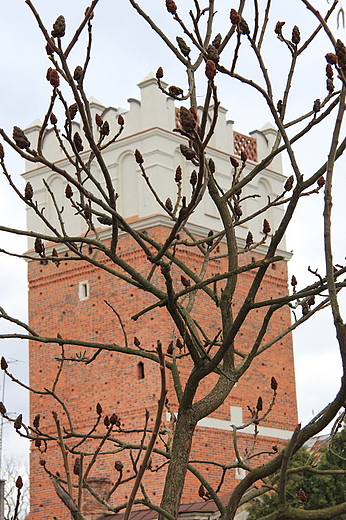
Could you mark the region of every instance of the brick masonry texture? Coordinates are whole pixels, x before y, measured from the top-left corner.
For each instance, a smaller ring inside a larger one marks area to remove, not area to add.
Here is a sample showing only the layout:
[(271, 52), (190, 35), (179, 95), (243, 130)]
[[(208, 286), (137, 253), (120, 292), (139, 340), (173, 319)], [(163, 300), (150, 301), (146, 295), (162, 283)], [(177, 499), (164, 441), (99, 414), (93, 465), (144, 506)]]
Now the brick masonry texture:
[[(111, 274), (88, 264), (61, 257), (60, 266), (29, 262), (29, 306), (30, 326), (46, 337), (55, 337), (58, 333), (63, 337), (125, 346), (124, 335), (118, 319), (111, 306), (120, 314), (130, 347), (135, 336), (140, 340), (142, 349), (154, 351), (158, 340), (162, 342), (165, 352), (171, 340), (182, 339), (164, 308), (156, 309), (133, 321), (130, 317), (155, 301), (153, 297), (116, 278)], [(149, 411), (149, 427), (153, 423), (160, 391), (159, 367), (149, 360), (112, 351), (102, 351), (90, 365), (66, 360), (55, 392), (66, 404), (73, 421), (75, 431), (81, 435), (89, 432), (97, 420), (96, 403), (102, 403), (103, 415), (115, 413), (119, 416), (124, 430), (141, 429), (145, 421), (145, 410)], [(262, 396), (265, 408), (269, 405), (272, 395), (270, 380), (273, 375), (279, 383), (277, 404), (262, 425), (292, 431), (297, 423), (294, 368), (291, 335), (287, 335), (256, 360), (247, 373), (212, 417), (230, 422), (230, 406), (242, 407), (244, 422), (250, 418), (248, 406), (255, 407), (258, 397)], [(32, 445), (31, 454), (31, 509), (28, 520), (52, 519), (55, 515), (59, 520), (70, 519), (69, 514), (56, 496), (51, 483), (39, 461), (45, 458), (48, 470), (64, 474), (62, 459), (58, 446), (51, 443), (43, 454)], [(217, 464), (232, 463), (235, 459), (231, 431), (198, 427), (191, 454), (192, 464), (217, 487), (222, 472)], [(36, 389), (52, 388), (59, 366), (61, 349), (58, 345), (30, 342), (30, 385)], [(132, 475), (132, 465), (127, 452), (120, 451), (100, 457), (90, 473), (89, 484), (103, 494), (107, 493), (118, 477), (113, 463), (119, 459), (124, 465), (124, 476)], [(54, 432), (53, 410), (57, 412), (63, 427), (68, 427), (67, 417), (56, 399), (51, 395), (31, 394), (31, 419), (40, 412), (42, 431)], [(257, 297), (261, 300), (287, 295), (287, 262), (281, 261), (270, 267)], [(158, 503), (162, 490), (166, 465), (159, 472), (157, 468), (166, 462), (164, 443), (159, 439), (156, 446), (163, 454), (153, 454), (150, 470), (145, 473), (144, 486), (152, 501)], [(215, 337), (219, 329), (219, 311), (205, 293), (199, 293), (193, 315), (202, 324), (210, 337)], [(244, 352), (250, 349), (262, 323), (265, 309), (256, 309), (251, 312), (236, 338), (236, 348)], [(121, 257), (146, 276), (152, 266), (130, 237), (122, 235), (119, 242), (118, 251)], [(281, 333), (290, 323), (289, 309), (282, 309), (277, 311), (265, 337), (266, 342)], [(240, 308), (255, 272), (248, 272), (239, 276), (233, 306), (234, 314)], [(188, 473), (183, 500), (187, 502), (198, 501), (199, 483), (194, 475)], [(179, 246), (177, 254), (195, 271), (199, 273), (201, 257), (196, 253)], [(98, 350), (65, 345), (64, 356), (68, 359), (77, 355), (90, 357)], [(83, 504), (92, 519), (104, 511), (86, 491)], [(110, 503), (120, 504), (128, 498), (133, 480), (115, 491)], [(272, 451), (272, 446), (284, 442), (271, 438), (259, 437), (256, 451)], [(197, 398), (206, 395), (216, 382), (218, 376), (210, 375), (201, 385)], [(239, 433), (239, 449), (242, 454), (252, 446), (253, 435)], [(183, 380), (187, 377), (191, 364), (186, 355), (176, 360)], [(168, 383), (169, 408), (173, 413), (178, 409), (172, 381), (169, 376)], [(167, 230), (162, 225), (148, 230), (149, 234), (159, 242), (163, 243)], [(237, 482), (234, 468), (228, 472), (221, 491), (225, 492)], [(140, 442), (142, 433), (119, 433), (114, 436), (124, 441)], [(225, 259), (210, 261), (208, 274), (223, 272)], [(89, 454), (84, 457), (84, 467), (91, 461), (90, 454), (96, 443), (88, 442), (79, 447)], [(85, 281), (89, 284), (89, 297), (81, 301), (79, 297), (79, 283)], [(245, 264), (261, 257), (256, 252), (240, 254), (240, 263)], [(175, 290), (181, 290), (180, 271), (174, 267), (172, 274)], [(156, 269), (154, 279), (164, 288), (162, 274)], [(98, 253), (97, 260), (113, 269), (112, 264)], [(100, 435), (106, 431), (102, 419), (96, 431)], [(69, 445), (77, 444), (77, 440), (66, 440)], [(169, 433), (162, 437), (165, 442), (169, 442)], [(219, 295), (223, 284), (219, 282), (217, 288)], [(72, 469), (74, 457), (68, 456)], [(264, 461), (263, 456), (258, 458), (257, 463)], [(169, 428), (164, 416), (163, 423)], [(140, 378), (142, 369), (145, 377)]]

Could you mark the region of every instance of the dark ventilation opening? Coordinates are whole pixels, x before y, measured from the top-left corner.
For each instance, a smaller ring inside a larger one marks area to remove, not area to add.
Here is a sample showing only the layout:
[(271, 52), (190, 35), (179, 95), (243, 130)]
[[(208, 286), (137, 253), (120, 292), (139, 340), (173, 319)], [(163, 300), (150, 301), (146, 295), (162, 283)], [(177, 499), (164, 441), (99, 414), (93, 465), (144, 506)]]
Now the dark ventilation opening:
[(143, 379), (145, 378), (144, 369), (144, 364), (143, 362), (139, 362), (137, 366), (138, 368), (138, 379)]

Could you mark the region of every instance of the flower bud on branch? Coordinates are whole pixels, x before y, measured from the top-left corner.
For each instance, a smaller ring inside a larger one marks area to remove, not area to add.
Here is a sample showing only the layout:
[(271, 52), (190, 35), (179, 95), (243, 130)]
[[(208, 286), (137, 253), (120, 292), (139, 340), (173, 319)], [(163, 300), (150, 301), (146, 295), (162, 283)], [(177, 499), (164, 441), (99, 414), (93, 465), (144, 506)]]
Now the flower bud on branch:
[(263, 232), (266, 236), (267, 235), (271, 232), (271, 227), (267, 219), (264, 219), (263, 224)]
[(35, 415), (33, 422), (33, 427), (36, 429), (38, 429), (40, 425), (40, 414), (36, 414), (38, 415)]
[(60, 80), (59, 75), (57, 70), (50, 67), (49, 67), (47, 71), (46, 78), (54, 88), (57, 88), (60, 84)]
[(156, 74), (156, 78), (158, 79), (162, 79), (164, 75), (163, 68), (161, 67), (160, 66), (157, 70)]
[(116, 471), (121, 472), (123, 470), (124, 466), (124, 464), (120, 461), (116, 461), (114, 465), (114, 469), (115, 467)]
[(54, 113), (51, 113), (50, 116), (50, 121), (52, 125), (56, 125), (58, 121), (58, 120)]
[(83, 71), (82, 67), (78, 65), (75, 69), (74, 71), (73, 78), (76, 82), (79, 82), (81, 80), (83, 73)]
[(25, 188), (24, 195), (24, 199), (27, 201), (31, 201), (34, 193), (33, 190), (33, 188), (30, 182), (27, 182)]
[(138, 163), (136, 164), (140, 164), (139, 165), (144, 163), (144, 161), (143, 157), (141, 153), (137, 148), (134, 153), (136, 162)]
[(259, 397), (258, 398), (258, 399), (256, 407), (257, 411), (262, 411), (263, 409), (263, 401), (261, 396)]
[(179, 112), (180, 121), (183, 129), (185, 132), (190, 133), (193, 131), (196, 125), (196, 121), (189, 110), (185, 107), (181, 105)]
[(168, 12), (174, 15), (176, 14), (177, 8), (177, 7), (174, 1), (172, 0), (166, 0), (166, 7)]
[(278, 387), (278, 385), (277, 381), (273, 375), (271, 378), (271, 389), (274, 391), (276, 391)]
[(182, 170), (180, 166), (178, 165), (176, 169), (175, 176), (175, 182), (177, 183), (181, 182), (182, 178)]
[(15, 483), (17, 489), (22, 489), (23, 485), (22, 477), (20, 476), (18, 476)]
[(284, 190), (286, 191), (290, 191), (293, 187), (294, 178), (292, 174), (290, 177), (288, 177), (284, 185)]
[(19, 414), (17, 418), (15, 419), (14, 423), (14, 427), (17, 431), (18, 430), (22, 427), (22, 414)]
[(67, 184), (65, 190), (65, 194), (66, 198), (70, 199), (71, 198), (73, 197), (73, 192), (71, 187), (70, 184)]
[(76, 131), (73, 137), (73, 140), (75, 147), (77, 151), (78, 152), (82, 152), (84, 148), (80, 134), (77, 132)]
[(181, 144), (180, 146), (180, 150), (182, 154), (187, 160), (191, 160), (195, 158), (196, 157), (196, 153), (193, 149), (188, 147), (185, 145)]
[(27, 149), (29, 148), (31, 143), (20, 128), (14, 125), (13, 130), (13, 139), (18, 147), (21, 149)]
[(191, 51), (190, 47), (187, 45), (184, 39), (178, 36), (177, 35), (176, 40), (177, 42), (180, 50), (185, 57), (187, 57)]
[(205, 69), (205, 73), (206, 77), (210, 80), (213, 80), (217, 72), (216, 67), (214, 61), (210, 60), (207, 60)]
[(298, 26), (295, 25), (293, 28), (292, 33), (292, 42), (294, 45), (298, 45), (300, 41), (300, 31), (298, 27)]
[(66, 27), (65, 19), (63, 15), (60, 15), (56, 20), (54, 24), (53, 25), (53, 30), (51, 31), (51, 35), (54, 37), (62, 37), (65, 35)]

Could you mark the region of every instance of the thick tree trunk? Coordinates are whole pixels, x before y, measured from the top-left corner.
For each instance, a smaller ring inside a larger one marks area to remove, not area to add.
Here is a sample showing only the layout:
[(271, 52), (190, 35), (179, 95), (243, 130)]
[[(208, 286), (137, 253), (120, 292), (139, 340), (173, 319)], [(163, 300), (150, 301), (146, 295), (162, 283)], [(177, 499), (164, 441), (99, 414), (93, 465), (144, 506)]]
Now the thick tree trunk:
[[(162, 508), (176, 518), (178, 514), (179, 506), (184, 485), (187, 468), (192, 442), (193, 435), (197, 422), (194, 410), (190, 408), (186, 410), (180, 410), (178, 415), (171, 453), (171, 458), (166, 478), (161, 505)], [(163, 516), (158, 520), (164, 520)]]

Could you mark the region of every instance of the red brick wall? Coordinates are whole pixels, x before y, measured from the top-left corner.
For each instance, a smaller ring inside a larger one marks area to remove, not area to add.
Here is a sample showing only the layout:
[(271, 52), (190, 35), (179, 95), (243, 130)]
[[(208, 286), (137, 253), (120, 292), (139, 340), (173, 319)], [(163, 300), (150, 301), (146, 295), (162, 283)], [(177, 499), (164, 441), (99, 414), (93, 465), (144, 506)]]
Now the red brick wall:
[[(59, 267), (31, 262), (29, 266), (29, 303), (30, 325), (41, 334), (54, 337), (59, 333), (62, 337), (112, 343), (124, 346), (124, 336), (116, 316), (104, 302), (105, 299), (121, 314), (130, 346), (133, 346), (133, 337), (137, 336), (145, 350), (154, 350), (158, 338), (166, 349), (170, 341), (180, 337), (165, 310), (161, 308), (146, 314), (135, 322), (130, 317), (155, 300), (149, 295), (132, 287), (103, 270), (97, 269), (88, 264), (62, 259)], [(96, 419), (95, 406), (100, 401), (105, 414), (119, 414), (124, 429), (139, 428), (144, 424), (145, 408), (150, 411), (149, 426), (153, 423), (160, 390), (159, 369), (152, 361), (103, 350), (89, 366), (67, 360), (55, 392), (66, 402), (74, 424), (75, 431), (81, 434), (89, 431)], [(291, 337), (287, 335), (267, 353), (257, 359), (245, 377), (237, 385), (213, 417), (230, 421), (230, 406), (242, 406), (244, 420), (249, 419), (248, 405), (254, 407), (260, 394), (266, 408), (271, 400), (270, 378), (274, 375), (279, 384), (278, 401), (264, 425), (289, 430), (294, 428), (297, 421), (294, 370)], [(63, 473), (62, 459), (57, 446), (50, 446), (42, 455), (34, 446), (31, 455), (31, 507), (30, 520), (50, 519), (56, 516), (61, 520), (68, 519), (69, 515), (56, 497), (48, 478), (38, 460), (45, 458), (49, 471)], [(218, 463), (234, 462), (234, 453), (230, 431), (198, 427), (190, 459), (201, 461), (213, 460)], [(36, 389), (51, 388), (57, 372), (61, 350), (55, 344), (30, 344), (30, 385)], [(124, 465), (124, 476), (132, 474), (131, 461), (124, 451), (103, 456), (89, 474), (98, 485), (107, 487), (117, 479), (118, 474), (114, 469), (114, 462), (119, 459)], [(67, 419), (58, 403), (53, 397), (33, 394), (31, 398), (31, 417), (41, 413), (41, 427), (43, 431), (54, 431), (51, 411), (56, 410), (63, 426), (67, 427)], [(285, 261), (270, 268), (259, 294), (260, 300), (287, 294), (287, 274)], [(202, 293), (196, 302), (195, 313), (211, 338), (216, 335), (219, 327), (218, 308)], [(262, 322), (265, 310), (259, 309), (251, 312), (236, 339), (236, 347), (245, 352), (250, 348)], [(119, 251), (124, 259), (145, 275), (152, 266), (128, 237), (122, 236), (119, 243)], [(164, 469), (155, 471), (166, 459), (154, 454), (152, 461), (152, 470), (146, 473), (144, 481), (145, 489), (152, 500), (157, 502), (162, 489)], [(239, 277), (235, 299), (232, 303), (235, 313), (242, 303), (246, 291), (253, 278), (254, 273), (245, 273)], [(276, 335), (289, 325), (289, 310), (282, 309), (278, 312), (266, 335), (267, 339)], [(199, 484), (194, 476), (188, 474), (183, 501), (190, 502), (198, 500)], [(220, 467), (202, 462), (193, 464), (216, 485), (221, 476)], [(65, 345), (65, 358), (80, 354), (90, 356), (95, 350)], [(114, 492), (112, 502), (118, 504), (128, 499), (131, 483)], [(79, 300), (78, 283), (88, 280), (90, 288), (90, 297), (84, 301)], [(192, 268), (199, 271), (200, 258), (194, 252), (181, 253)], [(209, 392), (216, 380), (216, 375), (211, 375), (202, 383), (198, 398)], [(253, 441), (252, 436), (244, 434), (239, 437), (240, 450), (250, 449)], [(172, 380), (168, 381), (168, 396), (172, 412), (177, 409)], [(177, 361), (183, 380), (188, 375), (189, 361), (186, 357)], [(261, 438), (256, 450), (266, 450), (276, 443), (275, 439)], [(160, 227), (148, 230), (150, 235), (163, 242), (166, 229)], [(222, 271), (224, 259), (210, 263), (209, 273)], [(234, 483), (235, 470), (231, 470), (226, 477), (223, 493)], [(175, 288), (181, 289), (180, 274), (176, 268), (173, 273)], [(138, 379), (138, 364), (141, 360), (144, 365), (145, 379)], [(240, 255), (241, 263), (250, 262), (255, 253)], [(163, 285), (161, 273), (157, 270), (153, 278)], [(93, 445), (84, 443), (82, 448), (90, 454)], [(140, 441), (141, 434), (132, 434), (132, 440)], [(102, 421), (96, 433), (105, 433)], [(124, 442), (129, 435), (116, 434)], [(156, 446), (164, 451), (164, 446), (159, 439)], [(72, 467), (74, 457), (69, 455)], [(68, 440), (70, 446), (77, 441)], [(104, 260), (100, 253), (97, 260)], [(222, 286), (221, 282), (218, 286), (219, 294)], [(86, 464), (91, 456), (85, 456)]]

